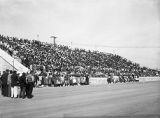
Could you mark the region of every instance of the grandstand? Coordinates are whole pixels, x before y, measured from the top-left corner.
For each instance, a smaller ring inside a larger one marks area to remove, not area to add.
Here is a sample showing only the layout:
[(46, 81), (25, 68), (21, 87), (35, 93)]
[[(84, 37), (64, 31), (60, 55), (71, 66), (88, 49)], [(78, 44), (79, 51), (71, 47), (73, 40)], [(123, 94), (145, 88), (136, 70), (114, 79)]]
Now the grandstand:
[[(13, 57), (8, 58), (9, 56), (4, 59), (4, 54), (3, 56), (4, 50), (8, 55), (13, 56), (13, 52), (17, 52), (14, 56), (20, 58), (21, 62), (21, 64), (17, 63), (16, 59), (15, 62), (14, 66), (20, 69), (18, 70), (26, 71), (26, 67), (31, 69), (32, 70), (43, 70), (47, 72), (51, 71), (58, 70), (69, 73), (82, 74), (86, 73), (92, 76), (92, 77), (96, 76), (97, 73), (105, 74), (114, 73), (115, 75), (126, 74), (124, 75), (133, 74), (137, 76), (157, 76), (157, 70), (151, 69), (146, 67), (142, 67), (138, 64), (124, 58), (118, 55), (115, 55), (110, 53), (106, 53), (95, 51), (87, 51), (84, 49), (80, 49), (78, 48), (72, 49), (67, 46), (61, 45), (55, 45), (48, 43), (44, 43), (39, 41), (33, 40), (23, 39), (19, 39), (15, 37), (11, 37), (0, 35), (0, 47), (3, 51), (0, 52), (1, 62), (1, 63), (6, 62), (11, 66), (1, 65), (1, 71), (2, 71), (7, 68), (13, 68)], [(78, 67), (82, 67), (84, 71), (77, 71), (75, 68)], [(9, 60), (5, 61), (7, 60), (5, 59), (11, 59)]]

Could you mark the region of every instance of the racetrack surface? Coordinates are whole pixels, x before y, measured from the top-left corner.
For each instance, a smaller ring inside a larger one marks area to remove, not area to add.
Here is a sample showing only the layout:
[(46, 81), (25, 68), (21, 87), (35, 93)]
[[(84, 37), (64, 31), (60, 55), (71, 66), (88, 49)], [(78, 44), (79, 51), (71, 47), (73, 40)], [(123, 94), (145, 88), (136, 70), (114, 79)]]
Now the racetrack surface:
[(160, 115), (160, 82), (140, 82), (138, 83), (122, 83), (106, 85), (95, 85), (79, 86), (59, 87), (55, 87), (35, 88), (33, 93), (34, 97), (31, 99), (14, 99), (0, 96), (0, 118), (39, 118), (68, 117), (91, 117), (89, 118), (96, 117), (108, 117), (112, 116), (117, 117), (129, 117), (135, 118), (133, 117), (143, 118), (147, 117), (158, 118), (158, 115)]

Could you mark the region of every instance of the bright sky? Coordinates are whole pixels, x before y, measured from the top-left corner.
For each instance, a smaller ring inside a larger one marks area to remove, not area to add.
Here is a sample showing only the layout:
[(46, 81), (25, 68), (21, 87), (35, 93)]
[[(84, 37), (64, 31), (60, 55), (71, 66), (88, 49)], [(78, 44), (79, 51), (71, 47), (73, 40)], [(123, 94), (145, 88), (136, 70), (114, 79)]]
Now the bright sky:
[(160, 68), (160, 4), (160, 0), (0, 0), (0, 34), (25, 38), (33, 39), (37, 39), (37, 34), (39, 34), (38, 40), (46, 42), (53, 42), (49, 36), (54, 35), (58, 37), (56, 42), (60, 44), (69, 45), (73, 47), (79, 47), (87, 49), (103, 51), (104, 52), (117, 54), (130, 60), (138, 63), (143, 66), (154, 68)]

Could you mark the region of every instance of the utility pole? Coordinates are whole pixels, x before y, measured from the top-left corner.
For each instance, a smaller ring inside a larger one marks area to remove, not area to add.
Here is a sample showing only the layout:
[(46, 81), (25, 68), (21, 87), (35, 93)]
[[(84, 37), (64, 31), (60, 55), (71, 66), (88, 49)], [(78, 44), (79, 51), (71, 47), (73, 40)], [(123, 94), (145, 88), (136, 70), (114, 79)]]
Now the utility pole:
[(55, 41), (57, 37), (55, 36), (53, 36), (49, 37), (53, 39), (54, 48), (56, 45), (56, 41)]

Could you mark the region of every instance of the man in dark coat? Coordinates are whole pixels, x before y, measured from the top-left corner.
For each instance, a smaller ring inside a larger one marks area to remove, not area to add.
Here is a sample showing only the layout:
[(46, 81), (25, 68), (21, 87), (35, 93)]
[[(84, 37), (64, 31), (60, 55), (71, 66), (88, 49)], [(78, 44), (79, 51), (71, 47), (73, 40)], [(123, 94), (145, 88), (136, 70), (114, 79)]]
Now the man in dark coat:
[(1, 77), (2, 85), (2, 95), (5, 97), (9, 96), (8, 95), (8, 90), (7, 81), (9, 72), (8, 68), (5, 72), (4, 71)]
[(109, 73), (107, 80), (108, 84), (111, 84), (112, 80), (111, 79), (111, 75)]
[(24, 73), (21, 74), (23, 75), (19, 78), (20, 88), (20, 97), (24, 99), (26, 95), (26, 74)]
[(32, 98), (33, 97), (32, 93), (34, 85), (34, 79), (33, 72), (32, 72), (26, 76), (27, 85), (26, 88), (26, 95), (28, 98)]
[(13, 71), (13, 74), (11, 76), (11, 97), (14, 98), (12, 97), (17, 98), (18, 96), (18, 88), (19, 82), (18, 78), (17, 71)]
[(10, 70), (10, 72), (8, 76), (7, 84), (8, 88), (8, 97), (11, 97), (11, 80), (12, 70)]
[(87, 73), (86, 78), (86, 84), (89, 85), (89, 75)]
[(4, 84), (3, 86), (4, 82), (3, 81), (5, 80), (3, 80), (5, 72), (4, 70), (3, 73), (0, 78), (1, 86), (1, 95), (5, 96), (4, 95)]

